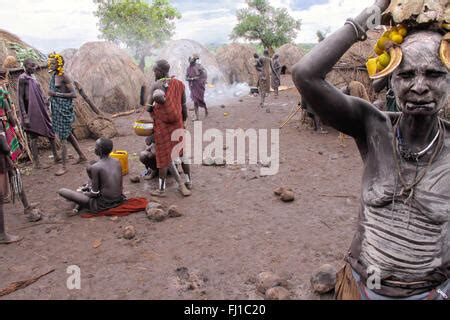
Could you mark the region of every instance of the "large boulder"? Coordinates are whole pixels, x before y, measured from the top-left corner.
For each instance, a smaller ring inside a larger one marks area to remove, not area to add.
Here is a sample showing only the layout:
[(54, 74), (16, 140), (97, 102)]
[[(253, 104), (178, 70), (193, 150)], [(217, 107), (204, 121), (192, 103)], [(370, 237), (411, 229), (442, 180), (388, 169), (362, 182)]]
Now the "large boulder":
[(200, 62), (207, 71), (208, 75), (208, 83), (216, 84), (224, 81), (225, 80), (216, 58), (208, 49), (197, 42), (192, 40), (183, 39), (181, 40), (176, 40), (170, 41), (157, 53), (155, 61), (157, 60), (164, 59), (168, 61), (171, 67), (170, 75), (176, 76), (179, 80), (185, 80), (186, 76), (186, 71), (189, 65), (188, 59), (194, 54), (198, 54), (200, 57)]
[(216, 57), (219, 64), (228, 84), (239, 83), (246, 83), (251, 86), (257, 86), (258, 74), (254, 65), (254, 56), (255, 50), (248, 45), (235, 43), (231, 44), (222, 46), (216, 51)]
[(283, 73), (285, 73), (290, 74), (292, 71), (292, 67), (304, 56), (304, 52), (297, 46), (293, 44), (288, 43), (280, 47), (276, 52), (280, 57), (280, 62), (283, 68)]
[(100, 110), (107, 113), (115, 113), (130, 110), (139, 106), (141, 88), (146, 85), (146, 79), (143, 73), (128, 54), (113, 43), (107, 42), (91, 42), (83, 45), (69, 61), (66, 68), (73, 79), (79, 82), (86, 93)]

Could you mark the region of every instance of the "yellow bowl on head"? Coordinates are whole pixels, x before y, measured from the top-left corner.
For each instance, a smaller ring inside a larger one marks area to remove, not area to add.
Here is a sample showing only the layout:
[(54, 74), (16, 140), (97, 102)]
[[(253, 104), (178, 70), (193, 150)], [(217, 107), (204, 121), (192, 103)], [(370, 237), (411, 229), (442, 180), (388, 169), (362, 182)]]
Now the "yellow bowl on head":
[(151, 136), (153, 133), (154, 128), (154, 124), (152, 120), (147, 120), (143, 119), (145, 120), (136, 120), (134, 123), (133, 128), (136, 135), (141, 136)]

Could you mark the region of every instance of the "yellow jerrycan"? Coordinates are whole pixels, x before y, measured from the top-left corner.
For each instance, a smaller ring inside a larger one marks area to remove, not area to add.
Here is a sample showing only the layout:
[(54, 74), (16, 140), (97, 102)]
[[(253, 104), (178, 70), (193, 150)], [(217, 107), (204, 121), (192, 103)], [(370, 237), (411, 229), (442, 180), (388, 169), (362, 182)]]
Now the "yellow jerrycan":
[(118, 150), (117, 151), (113, 151), (110, 155), (111, 158), (114, 158), (120, 161), (121, 166), (122, 170), (122, 175), (124, 176), (128, 174), (129, 173), (128, 160), (128, 151)]

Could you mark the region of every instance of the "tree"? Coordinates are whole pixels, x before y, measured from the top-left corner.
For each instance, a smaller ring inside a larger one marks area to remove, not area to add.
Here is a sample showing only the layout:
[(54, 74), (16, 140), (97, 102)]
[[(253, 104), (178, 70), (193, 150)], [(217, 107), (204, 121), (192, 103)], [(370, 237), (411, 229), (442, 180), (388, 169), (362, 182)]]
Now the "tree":
[(273, 54), (275, 48), (279, 47), (294, 40), (301, 26), (301, 21), (295, 19), (289, 15), (288, 11), (284, 8), (275, 8), (270, 5), (268, 0), (245, 0), (249, 8), (237, 9), (237, 17), (238, 23), (234, 28), (230, 37), (233, 40), (241, 38), (251, 41), (255, 41), (259, 42)]
[(175, 8), (171, 6), (168, 0), (154, 0), (150, 5), (147, 1), (135, 0), (93, 0), (97, 5), (97, 9), (94, 14), (100, 19), (98, 25), (103, 39), (124, 45), (132, 51), (132, 53), (139, 62), (140, 69), (144, 70), (145, 66), (145, 58), (150, 55), (152, 49), (160, 46), (166, 41), (172, 37), (175, 29), (175, 19), (181, 18), (180, 14)]

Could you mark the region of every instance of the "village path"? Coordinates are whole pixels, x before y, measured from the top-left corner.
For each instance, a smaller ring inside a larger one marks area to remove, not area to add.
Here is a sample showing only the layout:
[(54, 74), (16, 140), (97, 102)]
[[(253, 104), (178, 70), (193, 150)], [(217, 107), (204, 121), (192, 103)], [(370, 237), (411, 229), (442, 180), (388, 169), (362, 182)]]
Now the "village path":
[[(83, 219), (78, 217), (65, 217), (71, 206), (57, 196), (57, 190), (62, 187), (76, 188), (85, 182), (84, 167), (72, 165), (68, 174), (60, 179), (53, 176), (55, 168), (39, 171), (23, 178), (30, 200), (41, 202), (41, 207), (47, 214), (46, 220), (57, 224), (31, 224), (25, 221), (19, 206), (6, 205), (8, 230), (25, 237), (21, 243), (0, 247), (0, 290), (13, 282), (27, 279), (54, 269), (55, 271), (32, 285), (7, 296), (2, 299), (262, 299), (255, 286), (255, 278), (261, 271), (271, 271), (285, 277), (293, 299), (319, 299), (310, 289), (309, 279), (318, 267), (326, 263), (339, 267), (349, 247), (356, 227), (361, 173), (361, 161), (353, 141), (348, 139), (346, 148), (340, 147), (337, 132), (331, 130), (329, 134), (316, 134), (300, 126), (299, 120), (290, 122), (280, 133), (280, 167), (278, 175), (263, 177), (259, 175), (259, 167), (250, 165), (215, 167), (193, 166), (194, 189), (191, 198), (181, 199), (172, 182), (168, 186), (168, 196), (163, 202), (177, 205), (184, 213), (183, 217), (158, 223), (149, 221), (143, 212), (113, 221), (108, 218)], [(295, 90), (281, 92), (279, 99), (269, 97), (272, 113), (266, 113), (257, 107), (260, 98), (251, 96), (230, 102), (223, 108), (218, 107), (211, 109), (210, 117), (202, 124), (204, 128), (230, 129), (235, 128), (277, 128), (297, 104), (299, 97)], [(150, 190), (156, 187), (156, 181), (130, 184), (129, 177), (140, 173), (143, 168), (134, 154), (144, 148), (144, 141), (132, 133), (131, 125), (135, 115), (117, 119), (120, 136), (114, 139), (115, 148), (130, 152), (130, 175), (124, 179), (127, 196), (149, 196)], [(67, 266), (76, 265), (81, 268), (81, 290), (67, 290)], [(279, 186), (289, 186), (295, 191), (296, 201), (287, 204), (280, 201), (272, 192)], [(122, 238), (122, 230), (132, 224), (137, 230), (136, 239), (129, 241)], [(82, 146), (91, 160), (95, 159), (93, 152), (94, 141), (82, 141)]]

